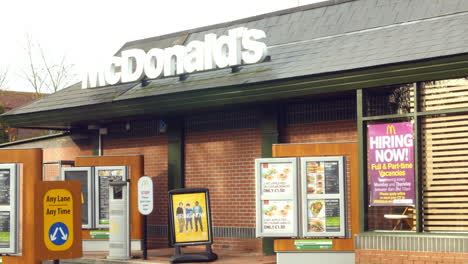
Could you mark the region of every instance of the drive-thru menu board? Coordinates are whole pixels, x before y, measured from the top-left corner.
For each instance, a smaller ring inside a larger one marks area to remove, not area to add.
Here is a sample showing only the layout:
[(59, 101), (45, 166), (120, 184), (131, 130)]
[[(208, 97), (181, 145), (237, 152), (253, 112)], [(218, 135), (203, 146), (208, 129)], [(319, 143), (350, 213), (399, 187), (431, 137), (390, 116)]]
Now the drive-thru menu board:
[(109, 167), (95, 167), (95, 179), (97, 188), (96, 191), (96, 197), (95, 199), (97, 202), (95, 209), (96, 209), (96, 227), (101, 228), (107, 228), (109, 223), (109, 181), (127, 181), (127, 172), (125, 166), (111, 166)]
[(301, 158), (302, 208), (302, 235), (305, 237), (343, 237), (346, 235), (344, 202), (345, 197), (344, 172), (344, 161), (343, 157), (337, 157), (319, 157)]
[(18, 195), (19, 169), (17, 164), (0, 164), (0, 254), (7, 254), (18, 253), (18, 206), (17, 208), (19, 194)]
[(297, 194), (297, 158), (276, 158), (274, 159), (256, 159), (255, 163), (256, 183), (256, 196), (257, 218), (257, 224), (256, 233), (257, 237), (279, 237), (283, 236), (288, 237), (298, 235), (297, 215), (298, 211)]

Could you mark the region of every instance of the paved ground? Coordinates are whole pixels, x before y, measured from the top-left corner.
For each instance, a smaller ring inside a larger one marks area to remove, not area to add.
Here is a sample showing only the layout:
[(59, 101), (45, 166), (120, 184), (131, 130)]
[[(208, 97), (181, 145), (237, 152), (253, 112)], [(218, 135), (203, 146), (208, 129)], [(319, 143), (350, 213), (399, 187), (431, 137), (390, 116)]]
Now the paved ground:
[[(74, 260), (61, 260), (60, 263), (65, 264), (76, 264), (80, 263), (93, 264), (103, 263), (108, 264), (112, 263), (113, 264), (129, 263), (133, 264), (140, 263), (149, 263), (168, 264), (171, 256), (174, 254), (174, 249), (169, 248), (165, 249), (148, 250), (148, 260), (142, 260), (141, 251), (131, 252), (134, 258), (125, 261), (107, 260), (105, 258), (109, 252), (90, 252), (84, 253), (83, 258)], [(276, 256), (264, 256), (260, 253), (254, 252), (244, 252), (222, 251), (214, 251), (218, 256), (218, 260), (210, 263), (242, 264), (276, 264)], [(200, 247), (188, 247), (183, 249), (184, 253), (200, 252), (204, 249)]]

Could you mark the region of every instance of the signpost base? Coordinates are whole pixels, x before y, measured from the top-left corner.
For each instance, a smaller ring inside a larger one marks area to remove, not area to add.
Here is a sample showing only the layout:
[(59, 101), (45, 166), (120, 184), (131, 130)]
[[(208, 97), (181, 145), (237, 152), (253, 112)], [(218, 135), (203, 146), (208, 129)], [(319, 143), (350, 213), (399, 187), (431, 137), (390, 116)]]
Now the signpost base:
[(214, 253), (212, 251), (211, 245), (206, 245), (206, 247), (205, 252), (197, 253), (191, 253), (185, 254), (181, 252), (181, 247), (179, 246), (175, 246), (175, 255), (170, 259), (170, 263), (181, 263), (202, 262), (211, 262), (217, 260), (218, 256)]

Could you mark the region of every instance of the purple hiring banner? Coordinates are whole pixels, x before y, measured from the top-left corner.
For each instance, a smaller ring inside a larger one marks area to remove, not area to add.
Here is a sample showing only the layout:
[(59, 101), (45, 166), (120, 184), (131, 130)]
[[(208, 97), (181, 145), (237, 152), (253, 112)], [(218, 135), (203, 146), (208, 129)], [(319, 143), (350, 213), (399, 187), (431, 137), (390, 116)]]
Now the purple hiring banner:
[(368, 145), (369, 165), (368, 169), (370, 177), (370, 206), (414, 206), (415, 191), (414, 184), (414, 155), (413, 132), (413, 126), (412, 122), (403, 122), (399, 123), (395, 123), (372, 125), (368, 125)]

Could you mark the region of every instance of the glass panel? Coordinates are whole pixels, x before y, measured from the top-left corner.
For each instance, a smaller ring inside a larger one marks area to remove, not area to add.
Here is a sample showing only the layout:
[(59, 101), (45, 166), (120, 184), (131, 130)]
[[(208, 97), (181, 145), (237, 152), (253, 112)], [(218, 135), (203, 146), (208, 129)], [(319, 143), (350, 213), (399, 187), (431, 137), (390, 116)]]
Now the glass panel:
[(397, 85), (385, 87), (381, 87), (368, 89), (365, 90), (364, 104), (364, 116), (377, 116), (384, 115), (401, 114), (410, 113), (414, 112), (413, 96), (414, 92), (414, 84), (403, 84), (401, 85)]
[(82, 182), (81, 183), (81, 192), (82, 214), (82, 224), (84, 225), (88, 225), (89, 223), (89, 215), (88, 211), (89, 205), (89, 201), (88, 184), (89, 186), (88, 177), (88, 170), (85, 170), (81, 171), (65, 171), (64, 173), (64, 177), (66, 181), (73, 180)]
[(327, 236), (334, 237), (341, 237), (345, 236), (346, 223), (345, 214), (346, 208), (344, 180), (344, 175), (346, 175), (343, 156), (335, 157), (307, 157), (301, 158), (301, 176), (303, 184), (302, 190), (303, 204), (302, 209), (303, 215), (302, 219), (303, 233), (303, 237), (323, 237)]
[(468, 120), (468, 114), (459, 114), (457, 115), (443, 115), (426, 117), (422, 119), (422, 150), (423, 160), (422, 164), (423, 170), (423, 213), (424, 231), (441, 231), (445, 232), (468, 231)]
[(119, 200), (123, 199), (123, 187), (121, 186), (114, 186), (113, 189), (113, 199), (115, 200)]
[(414, 131), (412, 122), (407, 121), (405, 122), (386, 122), (382, 124), (369, 124), (367, 127), (368, 131), (367, 168), (368, 181), (369, 205), (367, 217), (368, 223), (367, 230), (374, 230), (403, 231), (414, 231), (416, 226), (414, 209), (415, 201), (414, 148)]
[(421, 111), (435, 111), (451, 109), (464, 107), (468, 107), (468, 103), (466, 97), (468, 94), (468, 78), (458, 78), (460, 79), (455, 79), (432, 81), (424, 82), (422, 88), (420, 92), (420, 105)]

